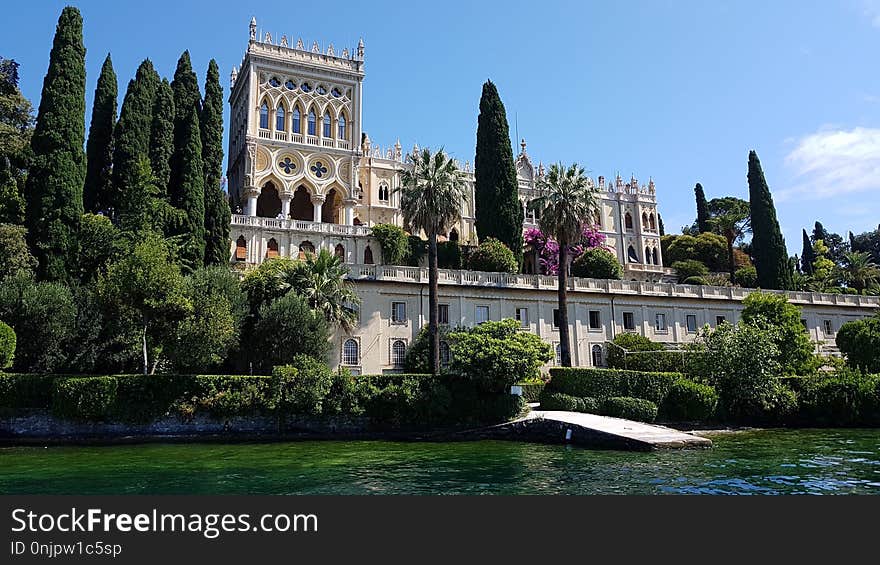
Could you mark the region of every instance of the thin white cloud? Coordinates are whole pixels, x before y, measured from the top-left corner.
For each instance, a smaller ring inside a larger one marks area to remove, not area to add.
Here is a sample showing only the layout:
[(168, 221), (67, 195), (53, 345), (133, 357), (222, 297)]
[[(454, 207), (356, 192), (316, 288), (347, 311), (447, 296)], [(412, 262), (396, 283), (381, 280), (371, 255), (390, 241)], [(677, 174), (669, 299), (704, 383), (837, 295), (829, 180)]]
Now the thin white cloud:
[(880, 129), (857, 127), (851, 130), (833, 129), (822, 129), (797, 140), (794, 148), (785, 158), (785, 164), (792, 169), (795, 176), (794, 185), (780, 192), (778, 199), (782, 201), (794, 198), (823, 199), (845, 194), (880, 189)]

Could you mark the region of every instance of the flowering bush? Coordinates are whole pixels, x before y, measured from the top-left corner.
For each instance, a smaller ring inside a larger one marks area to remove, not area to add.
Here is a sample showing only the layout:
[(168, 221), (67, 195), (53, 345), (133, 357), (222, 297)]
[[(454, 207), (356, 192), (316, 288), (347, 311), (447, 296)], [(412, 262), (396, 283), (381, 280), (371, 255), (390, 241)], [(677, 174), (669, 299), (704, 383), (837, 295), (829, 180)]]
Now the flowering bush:
[[(539, 228), (527, 228), (524, 233), (524, 240), (538, 255), (541, 270), (543, 274), (553, 275), (558, 274), (559, 260), (559, 245), (553, 238), (546, 235)], [(584, 225), (582, 230), (581, 241), (576, 245), (569, 246), (569, 257), (573, 260), (582, 254), (585, 250), (597, 248), (608, 250), (605, 245), (606, 236), (598, 231), (598, 226)]]

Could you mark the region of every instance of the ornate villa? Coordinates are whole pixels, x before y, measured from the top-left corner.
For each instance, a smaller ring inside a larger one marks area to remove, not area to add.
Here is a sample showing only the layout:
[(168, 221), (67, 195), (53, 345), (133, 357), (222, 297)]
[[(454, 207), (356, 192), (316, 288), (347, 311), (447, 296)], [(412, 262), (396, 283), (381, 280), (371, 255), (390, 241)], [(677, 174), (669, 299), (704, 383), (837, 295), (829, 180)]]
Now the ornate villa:
[[(241, 64), (231, 72), (228, 186), (233, 205), (230, 255), (234, 264), (254, 265), (274, 256), (295, 257), (322, 248), (330, 250), (348, 262), (355, 287), (362, 299), (358, 326), (349, 334), (337, 332), (332, 363), (363, 374), (401, 370), (406, 349), (427, 321), (427, 269), (382, 265), (381, 249), (371, 234), (371, 226), (381, 223), (403, 224), (396, 190), (407, 161), (399, 141), (389, 148), (376, 146), (362, 130), (362, 91), (365, 74), (363, 40), (353, 49), (305, 44), (301, 39), (258, 32), (256, 20), (249, 22), (249, 43)], [(655, 184), (615, 176), (610, 181), (601, 176), (591, 181), (600, 195), (601, 207), (594, 221), (626, 270), (623, 282), (571, 278), (569, 300), (573, 364), (583, 366), (603, 366), (607, 342), (620, 332), (637, 332), (670, 345), (691, 341), (701, 325), (738, 320), (746, 289), (689, 286), (661, 282), (671, 273), (662, 263)], [(534, 274), (510, 274), (443, 270), (440, 274), (440, 322), (453, 326), (510, 318), (558, 347), (555, 278)], [(836, 329), (845, 321), (873, 314), (879, 305), (877, 297), (796, 293), (787, 296), (803, 307), (804, 321), (819, 352), (832, 346)], [(473, 169), (467, 161), (461, 166), (471, 187), (461, 205), (461, 218), (445, 238), (475, 245)], [(543, 164), (534, 165), (522, 141), (516, 161), (519, 195), (524, 208), (537, 195), (536, 184), (544, 173)], [(524, 227), (536, 225), (536, 217), (527, 212)], [(448, 362), (448, 348), (441, 344), (441, 359)]]

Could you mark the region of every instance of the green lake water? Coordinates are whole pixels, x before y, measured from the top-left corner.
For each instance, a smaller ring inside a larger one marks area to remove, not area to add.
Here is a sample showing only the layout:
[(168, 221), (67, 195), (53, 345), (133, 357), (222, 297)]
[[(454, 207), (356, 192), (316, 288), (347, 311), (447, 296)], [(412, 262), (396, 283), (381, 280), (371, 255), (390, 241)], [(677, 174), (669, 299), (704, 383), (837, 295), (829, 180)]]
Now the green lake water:
[(713, 435), (714, 449), (641, 453), (587, 450), (583, 448), (497, 441), (440, 443), (369, 441), (306, 441), (275, 443), (144, 444), (140, 445), (0, 448), (0, 494), (649, 494), (672, 493), (737, 494), (880, 494), (880, 430), (772, 430)]

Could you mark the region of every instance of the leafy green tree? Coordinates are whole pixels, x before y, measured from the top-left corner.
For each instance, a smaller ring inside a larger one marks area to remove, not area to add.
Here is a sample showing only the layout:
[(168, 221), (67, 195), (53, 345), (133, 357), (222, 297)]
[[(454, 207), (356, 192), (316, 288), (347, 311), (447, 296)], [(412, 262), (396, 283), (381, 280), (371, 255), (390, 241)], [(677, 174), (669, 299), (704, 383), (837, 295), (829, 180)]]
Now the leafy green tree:
[(282, 414), (319, 415), (325, 412), (325, 399), (331, 391), (334, 381), (334, 377), (326, 363), (304, 354), (297, 354), (288, 365), (273, 367), (270, 388), (270, 405), (272, 409)]
[[(815, 241), (821, 239), (828, 248), (828, 257), (836, 264), (842, 263), (844, 252), (848, 250), (847, 245), (844, 241), (843, 237), (838, 234), (831, 232), (824, 228), (821, 222), (816, 221), (812, 235), (812, 240), (815, 244)], [(868, 251), (865, 249), (851, 249), (857, 250)], [(875, 261), (880, 260), (880, 258), (875, 257)]]
[(25, 220), (25, 208), (24, 189), (30, 157), (30, 146), (34, 120), (30, 103), (22, 94), (18, 85), (18, 64), (13, 60), (0, 57), (0, 223), (23, 225)]
[(162, 350), (169, 340), (172, 332), (169, 328), (185, 317), (191, 310), (192, 306), (186, 295), (183, 277), (177, 264), (173, 261), (168, 245), (160, 235), (147, 231), (127, 254), (108, 268), (107, 276), (99, 278), (99, 292), (105, 301), (115, 305), (139, 322), (141, 336), (142, 368), (144, 374), (153, 373), (161, 357)]
[(461, 269), (463, 256), (460, 244), (456, 241), (438, 242), (438, 264), (439, 268), (448, 269)]
[(37, 261), (30, 252), (26, 240), (26, 229), (20, 226), (8, 224), (0, 224), (0, 272), (0, 282), (20, 275), (33, 276), (37, 265)]
[[(407, 349), (404, 364), (404, 369), (406, 373), (413, 374), (427, 374), (431, 372), (430, 343), (431, 336), (427, 325), (422, 327), (416, 337)], [(449, 336), (450, 328), (446, 326), (440, 326), (439, 330), (440, 338), (440, 342), (449, 345)], [(449, 365), (441, 363), (441, 370), (445, 372)]]
[(519, 266), (515, 254), (502, 242), (494, 238), (485, 238), (477, 248), (472, 250), (468, 257), (468, 263), (469, 269), (477, 271), (498, 272), (514, 273), (518, 272)]
[(10, 368), (12, 365), (16, 348), (16, 336), (14, 330), (8, 325), (0, 320), (0, 371)]
[(185, 221), (179, 234), (182, 240), (180, 250), (180, 260), (184, 270), (191, 271), (205, 264), (205, 196), (204, 177), (199, 126), (196, 109), (192, 108), (188, 119), (175, 126), (175, 149), (172, 162), (172, 205), (184, 212)]
[(171, 158), (174, 148), (174, 104), (173, 93), (167, 79), (163, 79), (157, 89), (153, 105), (149, 144), (149, 162), (152, 173), (156, 179), (157, 197), (168, 199), (171, 170)]
[(85, 155), (83, 148), (85, 141), (85, 49), (82, 36), (82, 18), (78, 9), (66, 6), (60, 15), (57, 26), (31, 144), (33, 154), (29, 169), (25, 194), (27, 199), (26, 220), (30, 245), (38, 261), (38, 277), (48, 280), (66, 281), (75, 265), (78, 250), (77, 239), (83, 208), (82, 192), (85, 175)]
[(846, 322), (842, 325), (836, 336), (836, 345), (845, 356), (847, 365), (869, 374), (880, 373), (880, 317), (874, 316), (870, 318)]
[(122, 253), (124, 246), (120, 232), (107, 216), (95, 214), (84, 214), (81, 225), (80, 234), (80, 252), (78, 264), (78, 279), (85, 283), (94, 283), (100, 275), (106, 273), (107, 266)]
[(255, 316), (262, 306), (286, 294), (290, 289), (290, 282), (297, 267), (295, 260), (284, 257), (277, 257), (265, 261), (254, 269), (248, 271), (242, 279), (242, 289), (248, 298), (251, 313)]
[(880, 269), (876, 263), (872, 261), (869, 253), (865, 252), (856, 252), (848, 251), (843, 253), (843, 263), (841, 269), (844, 279), (850, 287), (855, 289), (861, 293), (871, 286), (877, 283), (880, 278)]
[(72, 289), (76, 313), (73, 334), (70, 342), (77, 345), (68, 349), (68, 354), (60, 370), (66, 373), (87, 374), (110, 374), (133, 371), (139, 366), (141, 339), (139, 324), (127, 310), (121, 309), (115, 304), (109, 304), (101, 299), (96, 284), (80, 284)]
[(259, 320), (256, 324), (250, 348), (254, 370), (260, 374), (269, 374), (274, 366), (291, 363), (298, 354), (304, 354), (325, 361), (329, 350), (330, 328), (324, 317), (311, 309), (305, 299), (293, 293), (288, 293), (282, 297), (262, 306), (259, 312)]
[(584, 219), (593, 218), (598, 207), (598, 198), (596, 190), (591, 187), (582, 167), (575, 163), (566, 168), (560, 163), (551, 165), (547, 174), (538, 182), (539, 196), (528, 205), (538, 212), (540, 230), (554, 238), (559, 245), (558, 296), (561, 366), (571, 367), (571, 353), (570, 330), (568, 322), (567, 298), (570, 246), (581, 239)]
[(825, 245), (823, 240), (819, 239), (813, 245), (813, 255), (815, 258), (812, 265), (813, 274), (809, 277), (808, 284), (808, 289), (818, 292), (824, 292), (836, 286), (835, 276), (835, 264), (828, 256), (829, 248)]
[(521, 380), (533, 380), (539, 377), (541, 367), (553, 358), (552, 347), (535, 334), (520, 331), (521, 327), (517, 321), (509, 319), (496, 322), (492, 321), (483, 323), (472, 328), (453, 331), (448, 334), (451, 352), (451, 372), (470, 381), (484, 392), (497, 393), (507, 392), (510, 386)]
[(813, 245), (805, 229), (802, 229), (802, 237), (803, 245), (801, 257), (801, 269), (804, 275), (809, 276), (813, 274), (813, 264), (816, 258), (813, 247)]
[(118, 91), (117, 78), (113, 68), (111, 57), (109, 52), (104, 61), (95, 91), (88, 139), (86, 147), (87, 163), (83, 197), (85, 211), (95, 213), (109, 210), (109, 200), (113, 190), (112, 184), (113, 129), (117, 119), (117, 105)]
[(792, 393), (779, 384), (777, 378), (780, 374), (779, 351), (773, 330), (761, 329), (749, 324), (732, 325), (725, 323), (713, 328), (705, 327), (700, 331), (693, 347), (694, 353), (687, 356), (690, 366), (688, 370), (689, 374), (699, 375), (719, 393), (721, 417), (746, 422), (772, 422), (781, 420), (797, 406)]
[(600, 248), (591, 248), (586, 250), (572, 262), (571, 271), (572, 276), (601, 279), (609, 279), (620, 280), (623, 276), (623, 269), (615, 254), (607, 250)]
[(379, 243), (382, 251), (383, 263), (391, 265), (402, 265), (409, 253), (410, 249), (408, 236), (402, 228), (393, 224), (377, 224), (370, 229), (373, 236)]
[(14, 329), (17, 337), (17, 345), (13, 367), (16, 372), (35, 373), (50, 373), (61, 367), (74, 345), (71, 340), (74, 332), (76, 310), (71, 292), (65, 285), (49, 282), (36, 282), (26, 274), (0, 281), (0, 318)]
[(751, 223), (753, 234), (751, 243), (754, 262), (758, 275), (758, 286), (767, 289), (788, 289), (792, 287), (792, 272), (784, 239), (779, 226), (772, 197), (756, 152), (750, 150), (749, 157), (748, 182), (749, 186)]
[(696, 236), (688, 235), (669, 235), (661, 237), (661, 247), (665, 263), (670, 264), (679, 261), (695, 260), (703, 263), (712, 271), (720, 271), (725, 269), (728, 263), (727, 246), (725, 238), (717, 234), (709, 232), (705, 232)]
[(205, 265), (227, 265), (229, 260), (231, 214), (228, 201), (222, 187), (223, 153), (222, 139), (223, 135), (223, 94), (219, 79), (219, 71), (216, 61), (212, 59), (209, 63), (205, 85), (205, 95), (199, 120), (202, 143), (202, 151), (204, 172), (205, 212)]
[(708, 205), (702, 185), (700, 183), (696, 183), (694, 190), (695, 194), (697, 214), (696, 225), (698, 234), (701, 233), (709, 232), (711, 229), (709, 222), (710, 214)]
[(709, 273), (708, 269), (702, 262), (691, 259), (690, 260), (678, 261), (672, 263), (670, 267), (676, 271), (679, 281), (682, 282), (691, 277), (706, 277)]
[(420, 153), (412, 153), (406, 158), (411, 166), (402, 173), (401, 186), (397, 190), (401, 192), (401, 200), (400, 204), (404, 219), (404, 223), (412, 233), (424, 232), (428, 237), (429, 299), (429, 330), (431, 334), (432, 362), (432, 375), (438, 374), (440, 369), (438, 320), (438, 263), (437, 240), (439, 234), (447, 233), (450, 226), (460, 219), (460, 204), (465, 197), (465, 181), (464, 176), (455, 163), (442, 149), (433, 154), (430, 149), (426, 148)]
[(142, 165), (141, 161), (145, 158), (149, 159), (149, 150), (152, 121), (152, 113), (160, 82), (159, 76), (156, 72), (150, 60), (146, 59), (138, 67), (135, 78), (129, 82), (114, 132), (113, 163), (113, 191), (110, 206), (114, 220), (120, 216), (131, 212), (125, 209), (125, 201), (138, 201), (138, 196), (131, 193), (140, 189), (139, 182), (143, 175)]
[(185, 372), (201, 372), (218, 367), (238, 344), (242, 322), (247, 312), (247, 300), (241, 289), (238, 277), (226, 267), (211, 267), (197, 270), (185, 278), (185, 292), (193, 307), (192, 312), (177, 325), (174, 338), (167, 354), (176, 369)]
[(513, 153), (510, 142), (509, 127), (504, 106), (494, 84), (489, 80), (483, 86), (478, 119), (475, 164), (475, 226), (480, 240), (492, 237), (498, 239), (513, 251), (518, 263), (522, 258), (523, 239), (522, 226), (524, 217), (522, 207), (518, 198), (518, 188)]
[(733, 282), (738, 285), (745, 288), (754, 288), (757, 284), (757, 272), (753, 266), (746, 266), (738, 269), (734, 274)]
[(338, 324), (348, 332), (357, 324), (357, 307), (360, 303), (360, 298), (346, 278), (349, 271), (341, 259), (326, 249), (320, 249), (317, 254), (306, 254), (305, 260), (294, 262), (293, 269), (288, 278), (290, 289), (305, 298), (312, 309), (322, 314), (329, 323)]
[(778, 294), (752, 292), (743, 301), (742, 322), (772, 332), (772, 337), (779, 354), (778, 360), (782, 371), (787, 374), (807, 374), (816, 369), (814, 365), (814, 347), (807, 332), (801, 322), (801, 309), (788, 301), (785, 296)]
[(708, 223), (711, 229), (725, 238), (727, 245), (727, 255), (728, 271), (732, 278), (736, 269), (736, 264), (734, 256), (734, 244), (742, 239), (750, 228), (750, 204), (744, 200), (733, 197), (713, 198), (708, 204), (710, 216)]

